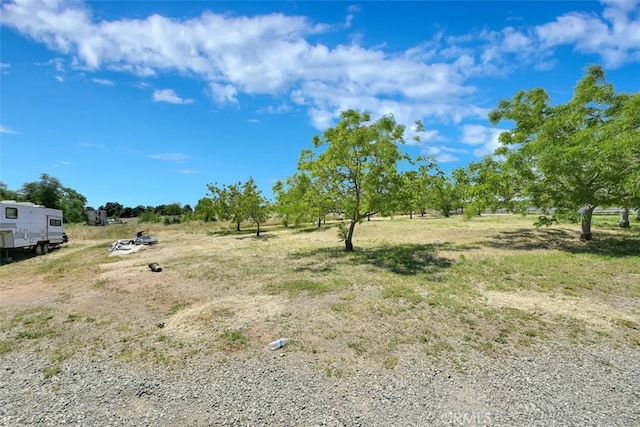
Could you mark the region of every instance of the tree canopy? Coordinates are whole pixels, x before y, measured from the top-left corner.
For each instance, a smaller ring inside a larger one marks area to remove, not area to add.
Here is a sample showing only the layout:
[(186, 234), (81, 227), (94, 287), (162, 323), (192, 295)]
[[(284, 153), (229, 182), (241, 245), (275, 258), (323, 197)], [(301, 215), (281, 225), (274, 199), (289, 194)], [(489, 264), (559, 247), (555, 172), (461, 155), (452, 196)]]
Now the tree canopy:
[(492, 123), (497, 124), (505, 119), (514, 123), (512, 129), (501, 134), (499, 139), (502, 145), (496, 153), (504, 158), (504, 165), (517, 176), (519, 197), (528, 201), (531, 205), (551, 211), (558, 216), (579, 214), (582, 219), (582, 239), (591, 240), (591, 217), (595, 207), (638, 205), (638, 179), (640, 169), (640, 94), (617, 93), (612, 84), (607, 82), (603, 68), (594, 64), (588, 68), (584, 77), (576, 85), (572, 99), (564, 104), (551, 107), (549, 95), (541, 88), (516, 93), (512, 100), (502, 100), (489, 116)]
[(322, 183), (327, 198), (333, 201), (335, 210), (345, 216), (349, 222), (348, 229), (344, 230), (345, 251), (353, 251), (352, 240), (356, 224), (366, 217), (390, 205), (394, 196), (391, 190), (394, 182), (397, 178), (397, 166), (402, 154), (398, 148), (398, 144), (403, 143), (404, 126), (397, 124), (392, 116), (384, 116), (375, 122), (371, 122), (370, 113), (348, 110), (341, 113), (340, 121), (336, 127), (327, 129), (322, 136), (314, 135), (313, 144), (316, 151), (308, 149), (302, 151), (299, 167), (302, 172), (309, 173), (312, 179)]

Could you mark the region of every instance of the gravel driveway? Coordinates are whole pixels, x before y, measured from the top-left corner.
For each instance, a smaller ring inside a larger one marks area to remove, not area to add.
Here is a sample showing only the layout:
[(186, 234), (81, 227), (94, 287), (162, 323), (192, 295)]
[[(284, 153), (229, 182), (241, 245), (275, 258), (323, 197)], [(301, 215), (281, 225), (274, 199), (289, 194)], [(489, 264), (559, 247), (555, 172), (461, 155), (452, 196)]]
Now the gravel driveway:
[(196, 358), (180, 368), (162, 366), (138, 367), (103, 356), (78, 356), (66, 361), (58, 375), (46, 379), (41, 371), (47, 363), (29, 354), (9, 353), (0, 358), (0, 424), (4, 426), (44, 425), (123, 426), (317, 426), (421, 426), (460, 425), (515, 426), (640, 426), (640, 349), (600, 347), (554, 347), (526, 354), (492, 357), (474, 354), (472, 362), (456, 369), (419, 355), (404, 355), (394, 369), (375, 368), (365, 360), (351, 362), (341, 375), (329, 375), (317, 358), (296, 352), (269, 350)]

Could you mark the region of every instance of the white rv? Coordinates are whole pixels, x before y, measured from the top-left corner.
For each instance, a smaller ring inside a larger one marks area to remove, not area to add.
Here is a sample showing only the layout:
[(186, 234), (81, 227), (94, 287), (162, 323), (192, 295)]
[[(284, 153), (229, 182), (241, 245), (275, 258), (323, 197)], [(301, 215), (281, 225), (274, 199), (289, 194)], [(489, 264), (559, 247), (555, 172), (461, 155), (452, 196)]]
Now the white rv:
[(28, 202), (0, 201), (0, 250), (3, 257), (8, 251), (19, 250), (34, 250), (37, 255), (47, 254), (50, 248), (57, 247), (67, 241), (66, 235), (63, 231), (63, 214), (61, 210), (49, 208)]

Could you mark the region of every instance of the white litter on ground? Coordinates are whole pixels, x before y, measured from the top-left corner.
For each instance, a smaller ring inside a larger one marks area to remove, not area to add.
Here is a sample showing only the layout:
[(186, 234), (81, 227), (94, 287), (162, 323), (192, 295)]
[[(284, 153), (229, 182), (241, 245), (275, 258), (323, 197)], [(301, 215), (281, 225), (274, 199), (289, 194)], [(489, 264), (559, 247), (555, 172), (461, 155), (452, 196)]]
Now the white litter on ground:
[(134, 239), (119, 239), (112, 243), (109, 249), (110, 256), (117, 255), (123, 255), (139, 251), (145, 247), (145, 245), (139, 244), (135, 244)]

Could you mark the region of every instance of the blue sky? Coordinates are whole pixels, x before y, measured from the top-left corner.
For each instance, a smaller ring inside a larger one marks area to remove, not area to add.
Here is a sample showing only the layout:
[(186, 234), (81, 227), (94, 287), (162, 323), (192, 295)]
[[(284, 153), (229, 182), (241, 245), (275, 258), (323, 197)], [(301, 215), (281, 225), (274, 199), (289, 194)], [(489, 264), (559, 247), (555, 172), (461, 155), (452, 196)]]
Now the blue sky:
[[(365, 1), (361, 2), (261, 1), (96, 1), (21, 0), (0, 2), (0, 180), (14, 191), (46, 172), (87, 197), (89, 207), (116, 201), (126, 206), (178, 203), (194, 205), (207, 194), (208, 183), (231, 184), (253, 178), (267, 198), (275, 181), (294, 174), (301, 149), (310, 148), (313, 136), (334, 125), (340, 112), (351, 108), (370, 112), (374, 119), (389, 113), (408, 127), (406, 150), (410, 155), (433, 154), (447, 171), (479, 159), (495, 148), (498, 134), (507, 124), (492, 128), (486, 116), (501, 98), (511, 98), (517, 90), (544, 87), (555, 102), (566, 102), (588, 64), (601, 63), (618, 91), (640, 92), (640, 2), (636, 0), (596, 1), (492, 1)], [(427, 127), (420, 144), (414, 143), (409, 132), (416, 118)]]

